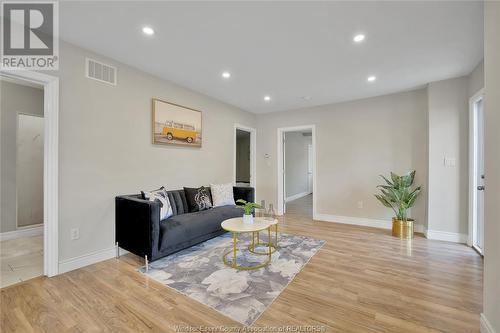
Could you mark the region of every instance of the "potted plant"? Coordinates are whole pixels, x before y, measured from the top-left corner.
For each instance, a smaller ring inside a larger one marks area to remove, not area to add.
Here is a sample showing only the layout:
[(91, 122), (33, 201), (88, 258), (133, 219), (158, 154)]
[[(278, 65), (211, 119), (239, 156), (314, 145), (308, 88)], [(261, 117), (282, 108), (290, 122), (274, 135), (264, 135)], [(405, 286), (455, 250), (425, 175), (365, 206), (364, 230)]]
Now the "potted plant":
[(242, 199), (239, 199), (235, 202), (238, 204), (242, 204), (237, 206), (241, 208), (244, 210), (243, 221), (243, 223), (248, 224), (252, 224), (253, 222), (253, 217), (252, 213), (254, 208), (260, 208), (262, 207), (258, 204), (252, 202), (248, 202)]
[(396, 215), (393, 219), (392, 224), (392, 235), (404, 239), (409, 239), (413, 238), (414, 226), (414, 220), (408, 217), (408, 210), (414, 205), (417, 198), (421, 191), (421, 185), (413, 189), (412, 188), (416, 171), (412, 171), (402, 176), (397, 175), (391, 171), (391, 180), (381, 175), (381, 177), (385, 180), (386, 184), (377, 186), (382, 193), (374, 195), (383, 205), (392, 209)]

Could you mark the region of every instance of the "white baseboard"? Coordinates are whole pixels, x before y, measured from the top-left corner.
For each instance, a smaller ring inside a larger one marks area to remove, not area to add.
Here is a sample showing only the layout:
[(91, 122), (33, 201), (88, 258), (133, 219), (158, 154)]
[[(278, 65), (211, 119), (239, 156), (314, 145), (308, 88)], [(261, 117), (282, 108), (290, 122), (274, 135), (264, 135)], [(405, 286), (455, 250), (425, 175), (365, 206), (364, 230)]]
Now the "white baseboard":
[(480, 332), (483, 333), (497, 333), (492, 326), (484, 314), (485, 313), (481, 313), (480, 318)]
[(8, 240), (23, 237), (29, 237), (34, 236), (43, 235), (43, 225), (38, 225), (34, 227), (27, 227), (12, 231), (8, 232), (0, 233), (0, 241)]
[[(116, 257), (116, 247), (114, 246), (109, 248), (94, 252), (84, 255), (59, 262), (59, 274), (61, 274), (96, 263)], [(129, 252), (120, 248), (120, 256)]]
[(426, 230), (425, 233), (426, 238), (436, 240), (446, 241), (450, 242), (461, 243), (467, 243), (468, 237), (468, 236), (464, 234), (432, 230)]
[(315, 220), (345, 224), (349, 224), (363, 226), (373, 227), (385, 229), (392, 229), (392, 221), (388, 220), (384, 220), (365, 218), (354, 217), (333, 215), (325, 214), (317, 214), (312, 218)]
[[(392, 229), (392, 220), (386, 220), (366, 218), (354, 217), (333, 215), (327, 214), (315, 214), (313, 218), (315, 220), (330, 222), (355, 225), (362, 226), (372, 227), (384, 229)], [(415, 228), (415, 232), (423, 232), (424, 229), (422, 225), (416, 223)]]
[(302, 192), (285, 198), (285, 202), (289, 202), (303, 197), (308, 195), (312, 193), (307, 191), (306, 192)]

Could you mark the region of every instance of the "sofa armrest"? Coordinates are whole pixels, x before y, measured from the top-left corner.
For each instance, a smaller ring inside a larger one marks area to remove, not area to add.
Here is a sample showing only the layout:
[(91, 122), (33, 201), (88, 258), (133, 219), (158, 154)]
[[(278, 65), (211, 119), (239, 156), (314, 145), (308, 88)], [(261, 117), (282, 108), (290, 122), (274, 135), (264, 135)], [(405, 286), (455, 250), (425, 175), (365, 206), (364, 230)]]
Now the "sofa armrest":
[(115, 199), (115, 237), (120, 247), (141, 257), (147, 255), (149, 259), (153, 258), (156, 254), (158, 250), (159, 239), (160, 207), (160, 203), (156, 201), (154, 202), (137, 198), (133, 196), (117, 196)]
[(255, 191), (253, 187), (240, 187), (234, 186), (233, 188), (234, 200), (237, 201), (238, 199), (242, 199), (248, 202), (254, 202), (255, 200)]

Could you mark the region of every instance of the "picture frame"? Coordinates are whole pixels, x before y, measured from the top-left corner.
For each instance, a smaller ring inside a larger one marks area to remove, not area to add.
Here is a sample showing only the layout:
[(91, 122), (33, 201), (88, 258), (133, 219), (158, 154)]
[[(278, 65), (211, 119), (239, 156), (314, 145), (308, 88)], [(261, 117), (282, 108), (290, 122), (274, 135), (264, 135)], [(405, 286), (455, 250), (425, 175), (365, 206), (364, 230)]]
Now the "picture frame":
[(202, 144), (202, 112), (198, 110), (181, 105), (165, 101), (157, 98), (152, 98), (152, 140), (153, 144), (164, 145), (172, 145), (201, 148)]

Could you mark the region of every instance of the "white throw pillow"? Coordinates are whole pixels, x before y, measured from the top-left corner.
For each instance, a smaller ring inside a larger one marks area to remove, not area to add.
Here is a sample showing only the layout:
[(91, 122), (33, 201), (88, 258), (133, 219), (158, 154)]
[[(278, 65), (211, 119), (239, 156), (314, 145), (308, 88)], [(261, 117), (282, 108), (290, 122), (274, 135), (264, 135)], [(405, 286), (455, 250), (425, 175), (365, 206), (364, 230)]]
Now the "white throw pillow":
[(153, 202), (157, 200), (159, 200), (161, 204), (160, 215), (160, 220), (163, 220), (173, 215), (173, 211), (169, 200), (167, 192), (164, 187), (161, 187), (160, 189), (148, 192), (144, 191), (142, 193), (145, 199)]
[(213, 204), (213, 207), (216, 207), (230, 205), (235, 205), (233, 190), (233, 183), (228, 183), (226, 184), (211, 184), (210, 186)]

